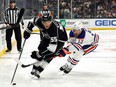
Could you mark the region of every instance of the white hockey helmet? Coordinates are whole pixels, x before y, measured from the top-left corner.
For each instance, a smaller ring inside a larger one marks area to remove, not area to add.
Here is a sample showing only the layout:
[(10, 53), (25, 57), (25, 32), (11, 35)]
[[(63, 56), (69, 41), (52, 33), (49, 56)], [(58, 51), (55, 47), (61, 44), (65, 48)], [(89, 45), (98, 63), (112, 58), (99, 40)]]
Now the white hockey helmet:
[(77, 22), (75, 22), (73, 26), (72, 30), (80, 30), (81, 31), (83, 27), (83, 23), (79, 21)]

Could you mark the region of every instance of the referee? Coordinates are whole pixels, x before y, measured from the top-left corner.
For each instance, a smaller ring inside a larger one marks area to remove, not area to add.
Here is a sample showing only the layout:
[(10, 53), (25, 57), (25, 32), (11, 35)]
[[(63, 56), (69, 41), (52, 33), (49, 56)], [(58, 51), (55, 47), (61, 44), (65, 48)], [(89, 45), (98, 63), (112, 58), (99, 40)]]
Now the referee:
[[(15, 37), (17, 44), (17, 49), (20, 53), (21, 51), (21, 44), (22, 40), (21, 33), (20, 24), (18, 24), (17, 27), (12, 28), (8, 29), (6, 29), (6, 40), (7, 48), (6, 52), (10, 52), (12, 49), (11, 38), (14, 30)], [(11, 0), (10, 3), (9, 7), (5, 10), (5, 14), (4, 19), (6, 25), (8, 25), (13, 26), (17, 24), (18, 14), (20, 10), (18, 10), (20, 9), (16, 7), (15, 1)], [(22, 25), (24, 25), (23, 21), (21, 21)]]

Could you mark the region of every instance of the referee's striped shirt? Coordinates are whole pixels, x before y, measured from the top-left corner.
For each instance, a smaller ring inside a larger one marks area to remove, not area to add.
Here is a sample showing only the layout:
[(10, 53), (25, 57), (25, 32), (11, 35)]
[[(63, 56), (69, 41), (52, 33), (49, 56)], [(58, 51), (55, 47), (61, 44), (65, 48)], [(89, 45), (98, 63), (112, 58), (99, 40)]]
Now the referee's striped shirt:
[(19, 8), (15, 7), (17, 8), (12, 9), (9, 7), (5, 10), (5, 14), (4, 19), (5, 23), (10, 24), (16, 24), (17, 22), (19, 12)]

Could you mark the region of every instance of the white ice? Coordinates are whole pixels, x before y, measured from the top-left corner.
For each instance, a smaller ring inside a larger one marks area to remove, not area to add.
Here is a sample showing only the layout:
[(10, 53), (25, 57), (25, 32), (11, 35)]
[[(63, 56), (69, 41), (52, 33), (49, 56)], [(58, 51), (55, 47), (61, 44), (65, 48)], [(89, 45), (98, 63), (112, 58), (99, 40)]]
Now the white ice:
[[(116, 31), (110, 30), (105, 31), (101, 30), (103, 31), (93, 31), (100, 35), (100, 42), (98, 48), (93, 52), (89, 54), (84, 56), (76, 67), (67, 75), (62, 75), (60, 71), (59, 70), (60, 66), (61, 66), (66, 62), (66, 58), (55, 58), (46, 68), (41, 74), (41, 78), (38, 80), (32, 80), (30, 76), (30, 72), (32, 67), (25, 68), (21, 68), (20, 65), (17, 70), (15, 75), (14, 82), (16, 82), (17, 85), (14, 87), (116, 87)], [(19, 57), (19, 53), (17, 51), (16, 46), (14, 46), (12, 51), (11, 52), (6, 54), (1, 58), (0, 59), (0, 87), (12, 87), (10, 84), (14, 72), (16, 65), (16, 61), (15, 63), (14, 59)], [(25, 64), (31, 63), (35, 61), (30, 58), (30, 55), (33, 50), (37, 50), (37, 47), (39, 43), (39, 35), (36, 35), (34, 34), (27, 40), (24, 48), (23, 53), (21, 57), (21, 62)]]

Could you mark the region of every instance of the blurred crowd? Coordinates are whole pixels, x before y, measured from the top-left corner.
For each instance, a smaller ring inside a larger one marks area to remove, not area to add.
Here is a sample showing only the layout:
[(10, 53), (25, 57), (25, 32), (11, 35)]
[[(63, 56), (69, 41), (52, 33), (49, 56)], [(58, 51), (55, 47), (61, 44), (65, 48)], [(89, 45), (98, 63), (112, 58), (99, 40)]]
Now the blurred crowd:
[[(58, 0), (48, 0), (49, 2), (48, 6), (51, 8), (49, 9), (54, 11), (52, 12), (54, 12), (56, 16), (54, 17), (59, 18), (64, 18), (68, 19), (73, 18), (115, 18), (116, 16), (116, 0), (59, 0), (59, 6), (58, 5)], [(56, 12), (57, 14), (58, 12), (59, 11), (59, 15), (57, 16)], [(59, 8), (59, 9), (58, 11), (58, 6)]]
[(95, 18), (93, 17), (97, 18), (95, 17), (100, 18), (112, 18), (116, 17), (116, 0), (73, 0), (72, 4), (73, 10), (72, 9), (73, 14), (73, 18)]
[(60, 0), (60, 18), (115, 18), (116, 16), (116, 0), (72, 0), (72, 3), (71, 0)]
[[(47, 3), (49, 9), (52, 11), (54, 18), (66, 19), (81, 18), (116, 18), (116, 0), (15, 0), (19, 8), (25, 7), (24, 8), (26, 9), (25, 14), (25, 18), (32, 18), (33, 16), (37, 16), (38, 12), (42, 9), (42, 3), (45, 2)], [(9, 6), (8, 5), (9, 0), (0, 0), (0, 21), (2, 18), (2, 16), (5, 8)]]

